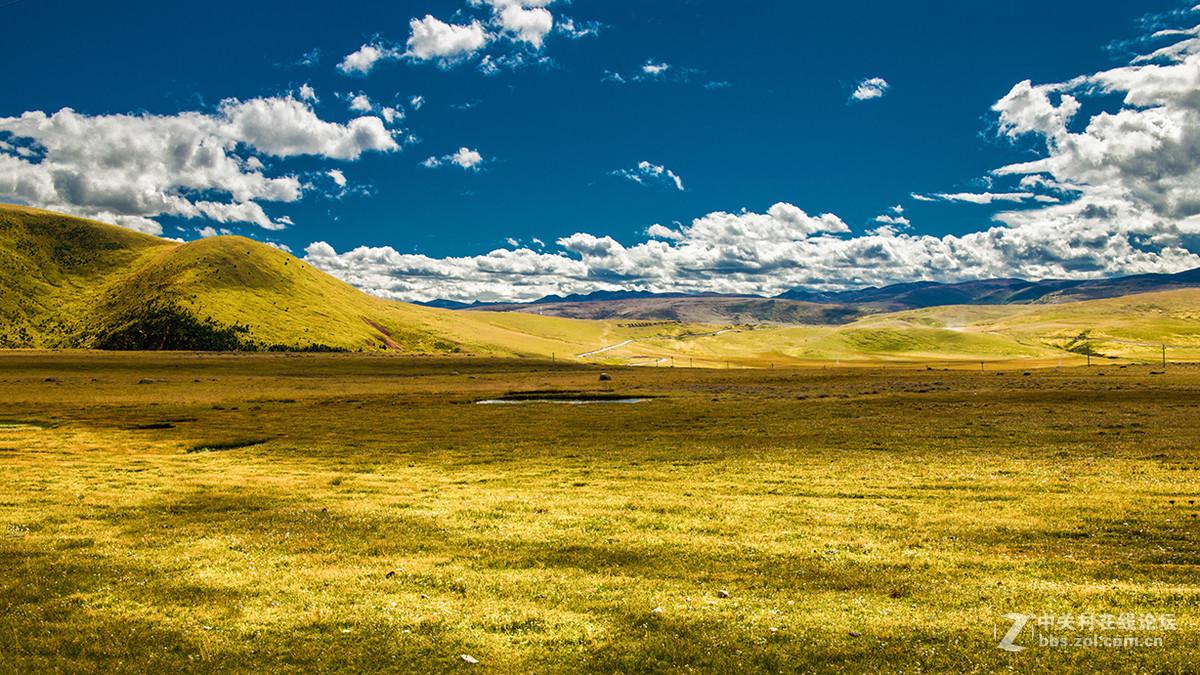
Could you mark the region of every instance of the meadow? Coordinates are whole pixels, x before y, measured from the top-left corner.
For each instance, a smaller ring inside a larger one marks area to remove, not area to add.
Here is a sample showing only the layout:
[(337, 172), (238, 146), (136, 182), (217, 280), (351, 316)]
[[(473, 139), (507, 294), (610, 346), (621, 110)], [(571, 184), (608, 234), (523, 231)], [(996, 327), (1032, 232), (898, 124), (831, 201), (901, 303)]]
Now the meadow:
[[(1100, 365), (1027, 370), (1017, 363), (945, 369), (911, 364), (758, 369), (606, 368), (540, 360), (341, 354), (239, 354), (11, 352), (0, 354), (0, 669), (4, 672), (652, 672), (675, 671), (760, 672), (1193, 672), (1200, 661), (1200, 425), (1195, 424), (1200, 366)], [(1025, 631), (1017, 653), (998, 648), (1013, 613), (1040, 616), (1153, 616), (1173, 623), (1134, 630), (1162, 646), (1043, 648)], [(645, 398), (639, 403), (476, 405), (477, 401), (530, 391)]]

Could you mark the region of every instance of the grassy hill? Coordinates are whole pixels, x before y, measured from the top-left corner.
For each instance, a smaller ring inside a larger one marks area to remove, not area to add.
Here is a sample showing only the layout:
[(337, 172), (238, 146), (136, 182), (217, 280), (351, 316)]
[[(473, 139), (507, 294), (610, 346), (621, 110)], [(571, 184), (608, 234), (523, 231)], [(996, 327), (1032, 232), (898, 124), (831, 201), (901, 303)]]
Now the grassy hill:
[[(469, 354), (527, 357), (569, 357), (621, 341), (646, 337), (663, 329), (520, 314), (459, 313), (386, 300), (368, 295), (284, 252), (242, 237), (216, 237), (182, 244), (105, 224), (23, 207), (0, 205), (0, 348), (196, 349), (201, 350), (386, 350), (414, 354)], [(682, 326), (666, 329), (682, 333)]]

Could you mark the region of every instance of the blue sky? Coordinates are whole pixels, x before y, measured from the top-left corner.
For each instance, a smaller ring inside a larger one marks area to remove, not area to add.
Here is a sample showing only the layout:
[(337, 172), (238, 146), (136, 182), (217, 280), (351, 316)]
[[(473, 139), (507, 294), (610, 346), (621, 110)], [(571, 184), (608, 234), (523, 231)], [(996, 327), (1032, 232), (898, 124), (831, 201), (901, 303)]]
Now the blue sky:
[[(1097, 175), (1085, 153), (1089, 123), (1099, 116), (1164, 108), (1185, 134), (1194, 129), (1192, 35), (1152, 35), (1200, 24), (1200, 14), (1178, 1), (731, 3), (702, 0), (406, 0), (341, 7), (303, 2), (208, 3), (203, 11), (157, 2), (49, 3), (27, 0), (0, 6), (4, 24), (22, 26), (0, 42), (0, 66), (6, 85), (0, 113), (0, 200), (61, 209), (185, 240), (226, 231), (277, 243), (372, 292), (402, 299), (535, 297), (543, 293), (632, 288), (773, 293), (790, 285), (849, 286), (920, 278), (957, 279), (983, 275), (1093, 276), (1194, 266), (1197, 247), (1189, 198), (1194, 166), (1165, 166), (1138, 176)], [(1186, 90), (1146, 104), (1131, 103), (1142, 81), (1163, 79), (1146, 68), (1171, 68)], [(209, 153), (217, 145), (220, 158), (173, 166), (182, 148)], [(1035, 109), (1064, 112), (1064, 95), (1077, 102), (1057, 131)], [(1004, 167), (1046, 159), (1060, 162), (1033, 173), (1002, 172)], [(353, 58), (366, 44), (380, 55), (369, 70)], [(1009, 229), (985, 242), (960, 239), (997, 228)], [(993, 109), (1027, 79), (1034, 89)], [(1110, 214), (1097, 231), (1086, 212)], [(1132, 62), (1174, 43), (1179, 51)], [(1119, 147), (1109, 160), (1136, 162)]]

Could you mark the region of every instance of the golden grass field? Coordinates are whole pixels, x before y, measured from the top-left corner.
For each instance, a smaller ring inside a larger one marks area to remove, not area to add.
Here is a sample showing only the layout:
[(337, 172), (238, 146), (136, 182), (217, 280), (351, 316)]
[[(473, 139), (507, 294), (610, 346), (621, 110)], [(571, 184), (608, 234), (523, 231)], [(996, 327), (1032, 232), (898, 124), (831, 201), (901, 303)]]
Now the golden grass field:
[[(1025, 370), (1018, 364), (945, 370), (915, 365), (749, 369), (617, 368), (601, 383), (596, 367), (524, 360), (332, 355), (0, 352), (0, 671), (9, 672), (762, 672), (1195, 672), (1200, 659), (1200, 426), (1195, 422), (1200, 366), (1116, 365)], [(1021, 634), (1019, 654), (999, 649), (1008, 615), (1171, 615), (1175, 630), (1138, 630), (1162, 646), (1052, 649)], [(640, 404), (475, 405), (481, 399), (546, 389), (652, 398)]]

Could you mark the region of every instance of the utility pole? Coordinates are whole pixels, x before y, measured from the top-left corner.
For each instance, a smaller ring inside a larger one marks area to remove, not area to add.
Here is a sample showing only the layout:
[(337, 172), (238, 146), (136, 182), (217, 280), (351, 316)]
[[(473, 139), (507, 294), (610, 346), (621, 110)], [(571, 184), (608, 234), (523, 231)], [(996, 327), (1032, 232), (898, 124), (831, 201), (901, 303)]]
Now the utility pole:
[(1165, 342), (1162, 346), (1162, 367), (1165, 369), (1167, 365), (1166, 352), (1166, 347)]

